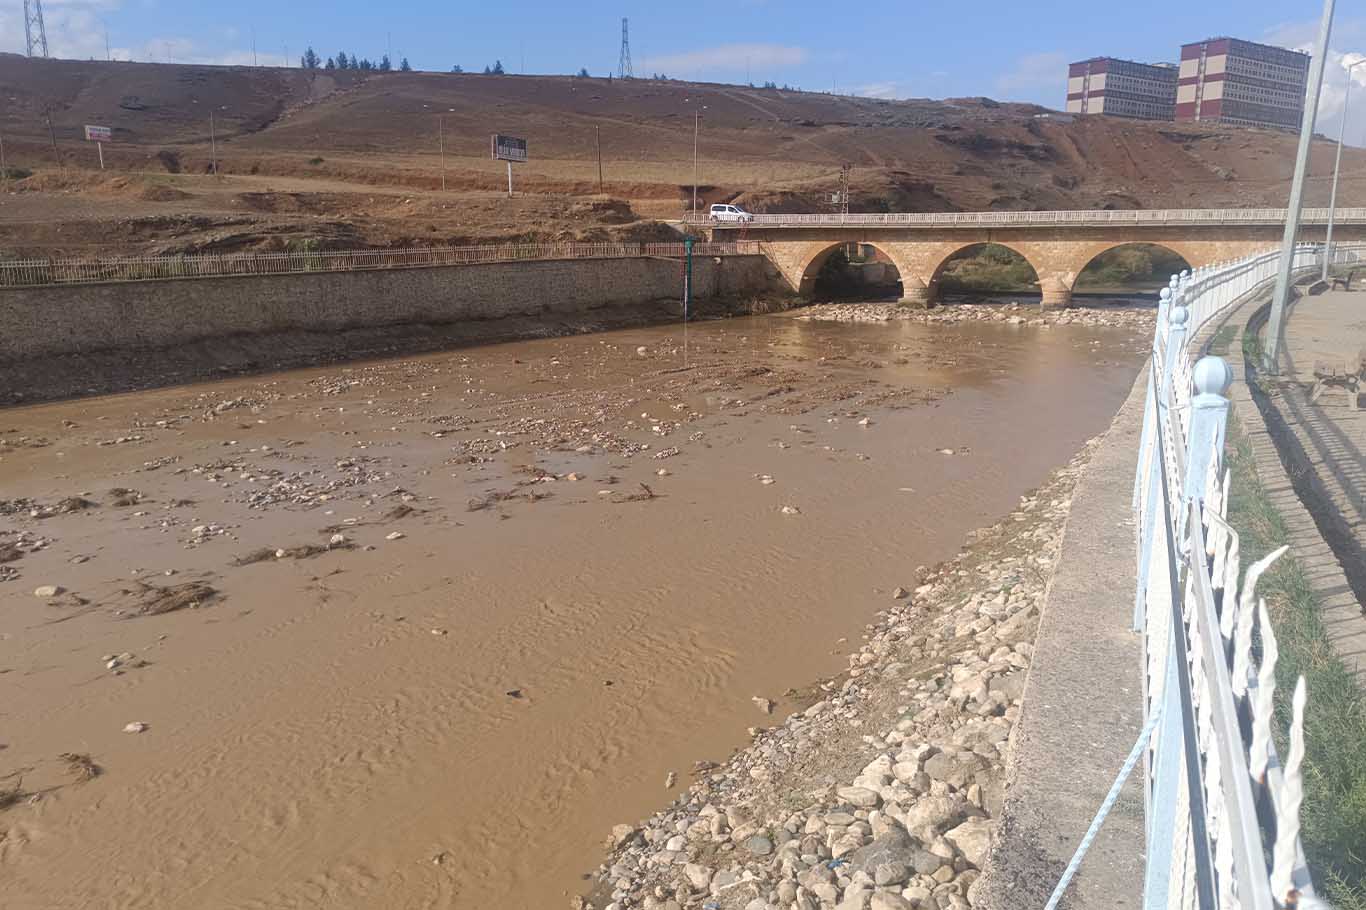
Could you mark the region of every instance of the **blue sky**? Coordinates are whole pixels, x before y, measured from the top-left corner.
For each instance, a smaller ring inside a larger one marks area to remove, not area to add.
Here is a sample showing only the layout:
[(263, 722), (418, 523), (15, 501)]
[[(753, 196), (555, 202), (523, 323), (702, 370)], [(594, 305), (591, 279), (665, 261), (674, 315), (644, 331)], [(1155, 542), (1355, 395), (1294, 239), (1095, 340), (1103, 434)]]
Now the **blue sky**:
[[(1180, 43), (1223, 34), (1308, 49), (1315, 37), (1320, 6), (1317, 0), (1207, 0), (1203, 3), (1150, 0), (1109, 16), (1096, 0), (983, 0), (953, 4), (880, 0), (837, 3), (808, 0), (694, 0), (690, 3), (620, 2), (611, 4), (557, 0), (380, 3), (339, 0), (331, 2), (173, 2), (169, 0), (44, 0), (50, 45), (58, 57), (104, 57), (106, 26), (112, 55), (120, 59), (243, 64), (257, 61), (279, 65), (287, 49), (292, 64), (309, 44), (324, 58), (342, 49), (377, 59), (390, 48), (418, 69), (445, 70), (458, 63), (470, 71), (500, 58), (509, 72), (568, 73), (583, 67), (602, 75), (617, 66), (621, 16), (629, 16), (635, 71), (712, 81), (772, 81), (813, 89), (891, 98), (979, 95), (1062, 106), (1066, 62), (1102, 54), (1154, 61), (1176, 59)], [(1320, 106), (1320, 130), (1336, 132), (1346, 82), (1342, 66), (1366, 53), (1366, 9), (1359, 3), (1339, 2), (1327, 87)], [(21, 0), (0, 0), (0, 50), (23, 51)], [(1348, 140), (1366, 142), (1365, 105), (1351, 123)], [(1366, 88), (1365, 65), (1356, 72), (1358, 87)]]

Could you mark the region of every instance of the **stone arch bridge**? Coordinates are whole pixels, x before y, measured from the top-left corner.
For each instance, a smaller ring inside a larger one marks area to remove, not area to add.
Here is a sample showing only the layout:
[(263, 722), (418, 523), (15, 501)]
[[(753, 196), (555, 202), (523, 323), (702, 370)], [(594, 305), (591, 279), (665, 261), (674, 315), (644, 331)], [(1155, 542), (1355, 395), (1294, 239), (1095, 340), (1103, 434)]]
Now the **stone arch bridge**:
[[(1275, 248), (1281, 242), (1286, 214), (1284, 209), (1158, 210), (868, 214), (790, 214), (756, 215), (749, 224), (714, 223), (699, 215), (685, 220), (693, 226), (710, 229), (715, 240), (757, 240), (792, 290), (809, 297), (825, 259), (846, 243), (868, 244), (883, 252), (900, 273), (904, 303), (927, 307), (935, 301), (939, 277), (949, 259), (970, 246), (990, 243), (1005, 246), (1022, 256), (1037, 273), (1043, 306), (1068, 306), (1077, 277), (1096, 256), (1116, 247), (1134, 243), (1158, 244), (1180, 255), (1194, 268)], [(1334, 240), (1366, 240), (1366, 208), (1339, 209), (1335, 217)], [(1323, 241), (1328, 209), (1307, 209), (1302, 212), (1301, 242)]]

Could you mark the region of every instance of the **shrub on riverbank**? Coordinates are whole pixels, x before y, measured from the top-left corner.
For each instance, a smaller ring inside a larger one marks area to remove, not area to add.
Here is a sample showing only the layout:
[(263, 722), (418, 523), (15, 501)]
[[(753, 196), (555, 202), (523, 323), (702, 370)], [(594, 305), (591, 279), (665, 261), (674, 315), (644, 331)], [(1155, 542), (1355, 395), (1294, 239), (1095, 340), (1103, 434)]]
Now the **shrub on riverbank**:
[[(1289, 723), (1291, 694), (1298, 676), (1305, 675), (1309, 696), (1305, 717), (1304, 797), (1301, 835), (1306, 855), (1320, 892), (1339, 910), (1366, 910), (1366, 698), (1328, 640), (1319, 617), (1317, 599), (1303, 567), (1291, 554), (1285, 555), (1262, 578), (1258, 590), (1266, 600), (1280, 646), (1276, 695), (1278, 750), (1283, 757), (1288, 749), (1283, 734)], [(1240, 534), (1243, 561), (1248, 564), (1288, 541), (1286, 527), (1258, 478), (1249, 441), (1230, 433), (1233, 443), (1229, 464), (1233, 476), (1228, 518)]]

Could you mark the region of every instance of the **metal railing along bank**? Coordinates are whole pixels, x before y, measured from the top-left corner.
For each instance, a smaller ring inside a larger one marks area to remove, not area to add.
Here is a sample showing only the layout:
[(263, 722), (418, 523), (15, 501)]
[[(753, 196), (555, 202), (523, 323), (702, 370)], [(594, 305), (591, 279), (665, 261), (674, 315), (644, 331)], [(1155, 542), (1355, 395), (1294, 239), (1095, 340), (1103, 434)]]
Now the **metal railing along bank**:
[[(684, 221), (689, 224), (728, 227), (880, 226), (929, 227), (1017, 226), (1075, 225), (1086, 226), (1129, 225), (1283, 225), (1286, 217), (1285, 209), (1176, 209), (1172, 210), (1093, 210), (1014, 212), (877, 213), (823, 214), (755, 214), (744, 224), (726, 221), (712, 222), (706, 214), (686, 215)], [(1366, 223), (1366, 208), (1337, 208), (1334, 223)], [(1307, 224), (1327, 223), (1328, 208), (1302, 209), (1301, 222)]]
[[(1242, 570), (1239, 535), (1226, 521), (1230, 480), (1222, 462), (1232, 371), (1220, 357), (1194, 358), (1202, 331), (1219, 315), (1274, 278), (1280, 254), (1272, 252), (1183, 274), (1161, 292), (1134, 493), (1139, 561), (1134, 623), (1144, 642), (1146, 861), (1144, 907), (1249, 908), (1253, 910), (1319, 906), (1298, 839), (1306, 684), (1301, 676), (1293, 693), (1287, 756), (1282, 764), (1273, 741), (1276, 640), (1264, 602), (1255, 593), (1260, 575), (1286, 551), (1284, 547)], [(1314, 244), (1296, 249), (1296, 270), (1320, 268), (1323, 247)], [(1336, 263), (1366, 262), (1362, 246), (1342, 244), (1331, 253)]]
[[(0, 262), (0, 287), (10, 287), (171, 279), (410, 268), (519, 261), (648, 257), (681, 258), (687, 254), (685, 243), (553, 243), (430, 248), (311, 252), (288, 252), (87, 259), (24, 260)], [(762, 252), (757, 241), (692, 244), (694, 256), (756, 255)]]

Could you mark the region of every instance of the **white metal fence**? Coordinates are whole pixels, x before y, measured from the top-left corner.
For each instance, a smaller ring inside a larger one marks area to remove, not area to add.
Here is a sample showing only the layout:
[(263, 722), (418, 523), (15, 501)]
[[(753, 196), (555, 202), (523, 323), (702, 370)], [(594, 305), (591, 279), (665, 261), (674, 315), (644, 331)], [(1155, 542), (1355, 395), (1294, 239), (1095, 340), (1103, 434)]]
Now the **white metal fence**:
[[(1287, 212), (1283, 209), (1177, 209), (1173, 210), (1097, 210), (1010, 212), (885, 213), (815, 214), (755, 214), (746, 226), (735, 222), (712, 222), (707, 214), (687, 215), (684, 220), (689, 224), (736, 228), (744, 227), (869, 226), (940, 227), (1076, 225), (1087, 226), (1122, 225), (1195, 225), (1218, 224), (1251, 225), (1284, 225)], [(1366, 223), (1366, 208), (1338, 208), (1334, 219), (1337, 224)], [(1303, 209), (1301, 219), (1304, 224), (1326, 224), (1329, 209), (1325, 208)]]
[[(1269, 253), (1186, 273), (1161, 292), (1134, 495), (1138, 532), (1138, 576), (1134, 624), (1144, 638), (1146, 718), (1155, 724), (1144, 755), (1147, 849), (1144, 907), (1247, 908), (1251, 910), (1319, 906), (1298, 840), (1306, 685), (1302, 676), (1294, 690), (1287, 753), (1283, 764), (1273, 742), (1276, 641), (1264, 602), (1255, 594), (1259, 576), (1285, 552), (1285, 547), (1241, 571), (1239, 535), (1226, 521), (1230, 481), (1223, 462), (1231, 368), (1219, 357), (1193, 358), (1202, 332), (1214, 318), (1275, 277), (1279, 253)], [(1295, 252), (1297, 270), (1321, 267), (1322, 247), (1305, 245)], [(1333, 251), (1336, 262), (1366, 261), (1361, 245), (1343, 245)]]
[[(682, 258), (686, 252), (685, 243), (556, 243), (322, 252), (290, 252), (83, 259), (24, 260), (0, 262), (0, 287), (8, 287), (275, 274), (430, 267), (513, 261), (651, 257)], [(757, 241), (693, 243), (694, 256), (756, 255), (762, 252)]]

